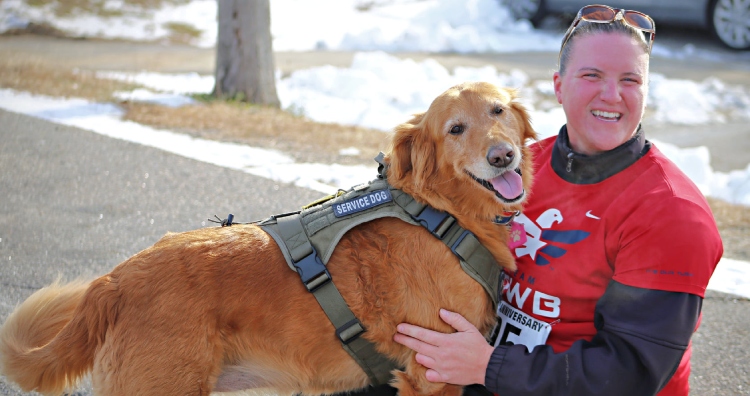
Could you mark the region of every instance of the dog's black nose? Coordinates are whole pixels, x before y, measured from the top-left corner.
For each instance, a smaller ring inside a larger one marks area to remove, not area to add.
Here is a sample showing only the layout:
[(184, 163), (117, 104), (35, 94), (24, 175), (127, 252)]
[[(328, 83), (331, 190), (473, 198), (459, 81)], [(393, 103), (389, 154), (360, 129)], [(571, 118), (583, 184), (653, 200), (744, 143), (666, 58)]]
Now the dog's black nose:
[(487, 155), (487, 159), (490, 165), (497, 167), (504, 167), (509, 165), (513, 161), (515, 153), (512, 146), (508, 143), (504, 143), (499, 145), (491, 147)]

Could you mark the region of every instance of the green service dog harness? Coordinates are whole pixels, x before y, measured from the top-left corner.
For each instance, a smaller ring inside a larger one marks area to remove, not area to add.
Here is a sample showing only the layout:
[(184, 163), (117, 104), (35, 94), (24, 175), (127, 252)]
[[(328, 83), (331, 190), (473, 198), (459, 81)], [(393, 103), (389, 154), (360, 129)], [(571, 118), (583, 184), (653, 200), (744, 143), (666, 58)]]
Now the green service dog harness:
[(321, 199), (304, 207), (301, 211), (272, 216), (258, 223), (278, 244), (291, 269), (298, 272), (304, 285), (314, 296), (330, 320), (343, 347), (361, 367), (374, 385), (387, 383), (391, 377), (390, 372), (397, 367), (396, 363), (376, 351), (374, 344), (361, 336), (366, 330), (349, 308), (334, 284), (326, 266), (337, 244), (346, 232), (360, 224), (384, 217), (396, 217), (410, 224), (422, 226), (448, 246), (457, 256), (464, 271), (484, 287), (496, 308), (498, 303), (498, 286), (502, 271), (491, 254), (472, 233), (461, 227), (453, 216), (416, 201), (412, 196), (387, 184), (382, 152), (376, 159), (381, 163), (378, 178), (372, 181)]

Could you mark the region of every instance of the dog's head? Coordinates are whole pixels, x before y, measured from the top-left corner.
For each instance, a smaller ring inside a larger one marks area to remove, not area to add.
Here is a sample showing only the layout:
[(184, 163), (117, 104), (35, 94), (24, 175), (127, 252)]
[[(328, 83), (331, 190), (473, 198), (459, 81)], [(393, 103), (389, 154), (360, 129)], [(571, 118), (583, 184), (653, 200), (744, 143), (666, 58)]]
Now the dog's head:
[(438, 209), (452, 212), (464, 205), (478, 206), (472, 209), (477, 215), (492, 217), (498, 214), (498, 204), (505, 210), (517, 210), (525, 200), (532, 182), (531, 154), (525, 143), (530, 139), (537, 139), (525, 108), (516, 101), (516, 90), (502, 89), (488, 83), (463, 83), (453, 87), (436, 98), (426, 112), (415, 115), (413, 119), (397, 127), (387, 159), (389, 163), (388, 179), (391, 184), (427, 202)]

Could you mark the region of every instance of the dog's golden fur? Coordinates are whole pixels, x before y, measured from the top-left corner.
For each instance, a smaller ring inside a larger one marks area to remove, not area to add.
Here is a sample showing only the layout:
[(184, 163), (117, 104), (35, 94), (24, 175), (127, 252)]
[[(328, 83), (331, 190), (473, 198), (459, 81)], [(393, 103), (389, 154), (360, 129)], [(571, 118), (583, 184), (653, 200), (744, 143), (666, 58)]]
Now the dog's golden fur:
[[(205, 395), (215, 391), (249, 388), (272, 388), (278, 391), (322, 394), (363, 388), (369, 378), (341, 347), (331, 324), (312, 295), (304, 287), (297, 274), (289, 269), (275, 241), (255, 225), (236, 225), (169, 234), (91, 283), (54, 284), (38, 291), (18, 307), (0, 330), (0, 371), (23, 388), (56, 395), (91, 370), (95, 393), (105, 395)], [(414, 361), (414, 352), (392, 341), (398, 323), (407, 322), (445, 332), (454, 331), (438, 318), (439, 307), (457, 311), (486, 334), (495, 320), (491, 302), (482, 287), (463, 272), (457, 259), (446, 246), (423, 229), (390, 217), (360, 225), (344, 236), (327, 265), (338, 290), (368, 331), (363, 335), (406, 369), (395, 373), (393, 383), (404, 396), (431, 394), (459, 395), (460, 387), (426, 381), (425, 368)], [(529, 191), (532, 171), (525, 141), (535, 138), (525, 110), (513, 100), (516, 93), (481, 82), (453, 87), (435, 99), (428, 111), (397, 127), (387, 159), (389, 183), (431, 206), (451, 213), (491, 251), (500, 265), (511, 269), (516, 266), (507, 246), (507, 228), (489, 221), (505, 210), (518, 210), (525, 197), (503, 202), (495, 193), (469, 176), (494, 177), (499, 167), (488, 165), (488, 151), (505, 142), (513, 148), (515, 165), (523, 171), (523, 186)]]

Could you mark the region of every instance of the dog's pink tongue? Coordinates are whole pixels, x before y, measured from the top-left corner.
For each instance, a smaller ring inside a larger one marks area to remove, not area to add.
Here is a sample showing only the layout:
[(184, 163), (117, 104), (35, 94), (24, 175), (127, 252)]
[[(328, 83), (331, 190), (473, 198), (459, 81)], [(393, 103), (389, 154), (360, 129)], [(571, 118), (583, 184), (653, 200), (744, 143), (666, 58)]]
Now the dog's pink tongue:
[(508, 171), (499, 176), (489, 180), (493, 187), (500, 195), (509, 200), (519, 197), (523, 191), (523, 182), (521, 177), (516, 171)]

